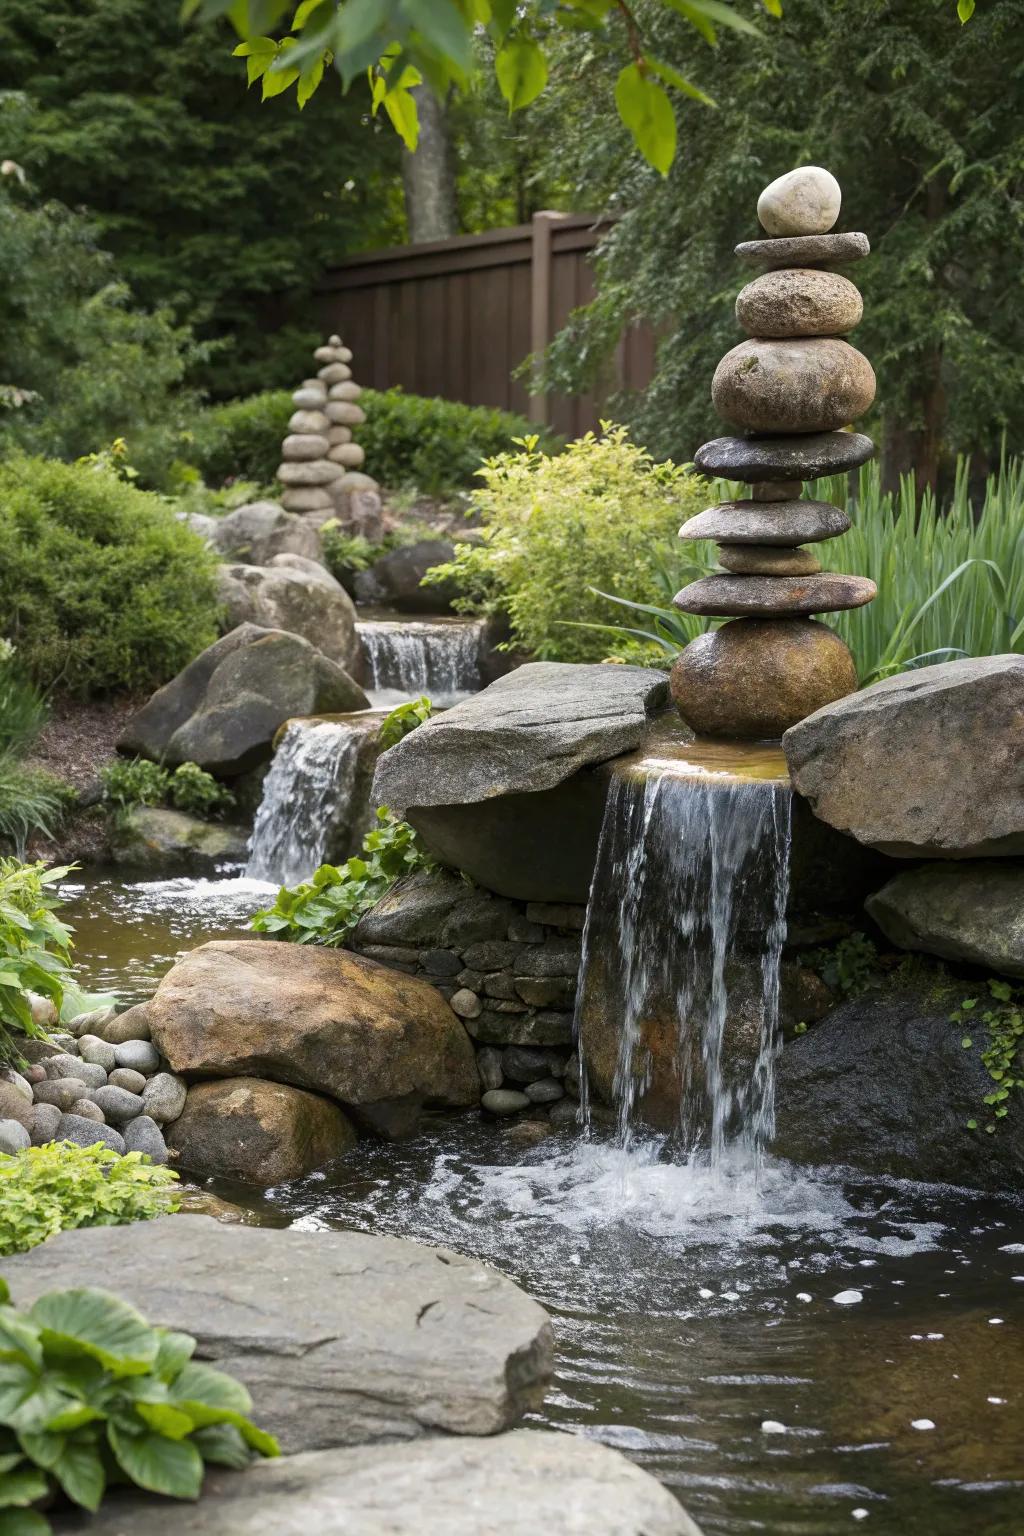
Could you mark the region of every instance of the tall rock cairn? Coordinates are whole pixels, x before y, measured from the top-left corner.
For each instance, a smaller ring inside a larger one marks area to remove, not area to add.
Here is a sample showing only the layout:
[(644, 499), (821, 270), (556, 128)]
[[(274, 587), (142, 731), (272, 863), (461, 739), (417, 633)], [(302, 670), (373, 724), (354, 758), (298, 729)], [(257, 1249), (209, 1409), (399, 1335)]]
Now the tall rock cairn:
[(346, 506), (353, 492), (378, 492), (377, 482), (361, 472), (365, 452), (353, 439), (353, 429), (367, 419), (358, 402), (362, 390), (352, 379), (351, 352), (336, 334), (313, 354), (319, 366), (317, 377), (305, 380), (292, 397), (296, 410), (289, 421), (289, 432), (282, 444), (282, 462), (276, 474), (285, 488), (281, 503), (290, 512), (316, 515), (319, 522), (335, 515)]
[(856, 690), (858, 680), (850, 650), (833, 631), (810, 616), (862, 606), (877, 594), (872, 581), (823, 571), (811, 545), (843, 533), (851, 525), (844, 511), (833, 504), (800, 499), (803, 481), (854, 469), (873, 457), (874, 445), (866, 435), (840, 430), (869, 410), (875, 395), (875, 376), (867, 359), (842, 338), (862, 319), (862, 297), (852, 282), (832, 269), (867, 257), (870, 243), (863, 233), (830, 233), (839, 216), (842, 194), (837, 180), (823, 168), (806, 165), (773, 181), (758, 198), (757, 215), (768, 237), (736, 246), (740, 261), (764, 271), (741, 290), (736, 302), (736, 317), (749, 338), (724, 355), (713, 377), (712, 396), (716, 412), (742, 435), (717, 438), (700, 447), (694, 459), (700, 471), (751, 485), (750, 499), (723, 502), (690, 519), (679, 532), (683, 539), (718, 541), (721, 572), (696, 581), (677, 594), (674, 605), (686, 613), (734, 619), (689, 643), (672, 670), (672, 693), (682, 718), (700, 735), (772, 739), (815, 710)]

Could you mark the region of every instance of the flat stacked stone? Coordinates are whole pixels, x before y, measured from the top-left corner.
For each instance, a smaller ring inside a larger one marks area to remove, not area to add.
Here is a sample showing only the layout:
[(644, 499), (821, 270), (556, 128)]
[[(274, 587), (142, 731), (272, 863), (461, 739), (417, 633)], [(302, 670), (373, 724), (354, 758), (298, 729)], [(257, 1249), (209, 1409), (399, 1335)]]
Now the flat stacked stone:
[(672, 692), (682, 717), (701, 735), (776, 737), (808, 714), (856, 689), (857, 677), (850, 651), (834, 633), (811, 616), (863, 606), (877, 594), (873, 581), (824, 571), (816, 553), (802, 546), (841, 535), (851, 524), (842, 508), (800, 498), (803, 481), (853, 470), (874, 456), (870, 438), (844, 429), (868, 410), (875, 399), (875, 377), (869, 361), (843, 338), (862, 319), (862, 298), (854, 284), (831, 268), (866, 257), (870, 248), (865, 234), (831, 232), (840, 212), (841, 191), (834, 177), (818, 166), (792, 170), (765, 189), (758, 200), (758, 217), (769, 238), (737, 245), (739, 259), (765, 270), (737, 296), (736, 317), (748, 336), (720, 360), (711, 388), (716, 412), (742, 435), (714, 439), (697, 450), (694, 464), (704, 473), (750, 484), (750, 499), (723, 502), (690, 519), (679, 532), (683, 539), (713, 539), (719, 544), (721, 571), (686, 586), (674, 601), (683, 612), (733, 621), (692, 641), (673, 667)]
[(289, 512), (313, 515), (320, 521), (347, 511), (353, 493), (375, 496), (379, 512), (379, 488), (376, 481), (361, 471), (365, 457), (364, 449), (353, 440), (353, 429), (365, 422), (365, 413), (358, 403), (362, 390), (352, 377), (352, 353), (335, 334), (313, 354), (319, 366), (316, 377), (305, 380), (292, 396), (296, 409), (289, 422), (289, 433), (282, 444), (282, 462), (277, 472), (284, 489), (282, 504)]

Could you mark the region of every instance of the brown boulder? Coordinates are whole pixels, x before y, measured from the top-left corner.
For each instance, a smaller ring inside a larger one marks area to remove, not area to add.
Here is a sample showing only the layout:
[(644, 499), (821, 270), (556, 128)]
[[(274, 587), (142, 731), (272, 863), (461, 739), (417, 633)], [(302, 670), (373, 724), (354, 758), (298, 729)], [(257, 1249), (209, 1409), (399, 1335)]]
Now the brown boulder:
[(198, 1084), (190, 1088), (183, 1113), (167, 1132), (168, 1145), (177, 1153), (180, 1166), (198, 1175), (228, 1178), (265, 1187), (303, 1176), (349, 1150), (356, 1142), (356, 1132), (337, 1105), (316, 1094), (254, 1078), (240, 1077)]
[(867, 411), (875, 397), (875, 375), (867, 358), (841, 339), (817, 337), (785, 340), (748, 340), (733, 348), (719, 363), (712, 382), (712, 398), (717, 413), (730, 424), (753, 433), (819, 433), (843, 427)]
[(702, 578), (683, 589), (673, 600), (676, 607), (687, 613), (712, 616), (801, 616), (857, 608), (873, 600), (877, 591), (875, 583), (867, 578), (827, 572), (807, 576), (761, 576), (715, 575)]
[(791, 547), (763, 544), (726, 543), (720, 546), (718, 553), (719, 564), (727, 571), (736, 575), (803, 576), (819, 573), (822, 564), (813, 552), (801, 546)]
[(839, 274), (813, 269), (785, 269), (766, 273), (743, 288), (736, 299), (736, 318), (749, 335), (755, 337), (836, 336), (852, 330), (862, 319), (863, 305), (861, 295), (853, 283)]
[(186, 954), (162, 980), (152, 1000), (132, 1011), (146, 1015), (154, 1041), (174, 1071), (190, 1077), (258, 1076), (327, 1094), (376, 1124), (389, 1110), (423, 1105), (453, 1107), (476, 1105), (480, 1096), (473, 1049), (462, 1025), (438, 991), (428, 983), (344, 951), (263, 940), (209, 942)]
[(780, 737), (789, 727), (819, 708), (857, 690), (857, 676), (853, 659), (845, 643), (825, 625), (807, 620), (740, 619), (695, 638), (677, 659), (671, 674), (672, 695), (681, 716), (699, 735), (732, 735), (752, 739)]

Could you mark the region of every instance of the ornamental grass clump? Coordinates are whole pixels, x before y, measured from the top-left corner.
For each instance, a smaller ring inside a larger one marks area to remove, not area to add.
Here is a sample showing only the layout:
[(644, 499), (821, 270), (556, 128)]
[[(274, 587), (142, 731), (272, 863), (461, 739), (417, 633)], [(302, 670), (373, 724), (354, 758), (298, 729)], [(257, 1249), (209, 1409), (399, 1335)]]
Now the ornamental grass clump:
[(472, 494), (471, 507), (483, 523), (480, 542), (459, 543), (454, 560), (431, 571), (428, 581), (453, 581), (463, 595), (455, 603), (462, 611), (506, 615), (511, 627), (511, 645), (544, 660), (588, 662), (605, 660), (616, 641), (607, 631), (622, 621), (616, 599), (630, 598), (656, 602), (665, 589), (665, 565), (675, 566), (670, 553), (680, 523), (708, 504), (708, 486), (703, 480), (669, 461), (660, 463), (631, 441), (625, 427), (604, 424), (600, 436), (590, 432), (553, 457), (540, 451), (536, 438), (519, 439), (519, 449), (489, 458), (478, 472), (482, 483)]

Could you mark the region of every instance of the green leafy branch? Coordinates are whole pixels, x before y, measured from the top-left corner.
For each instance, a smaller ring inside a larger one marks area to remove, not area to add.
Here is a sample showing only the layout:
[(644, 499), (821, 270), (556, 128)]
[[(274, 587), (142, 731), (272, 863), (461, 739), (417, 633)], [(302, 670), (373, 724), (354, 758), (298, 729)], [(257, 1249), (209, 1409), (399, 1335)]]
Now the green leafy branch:
[[(981, 1053), (981, 1059), (995, 1085), (992, 1091), (984, 1096), (983, 1102), (990, 1109), (991, 1117), (984, 1126), (985, 1133), (994, 1134), (998, 1121), (1008, 1117), (1011, 1093), (1024, 1091), (1024, 990), (999, 979), (990, 979), (987, 985), (992, 1002), (979, 1013), (979, 998), (966, 998), (951, 1016), (951, 1021), (960, 1025), (981, 1024), (986, 1031), (988, 1043)], [(961, 1043), (964, 1049), (973, 1049), (975, 1041), (970, 1034), (965, 1034)], [(978, 1129), (978, 1121), (972, 1118), (966, 1122), (969, 1129)]]

